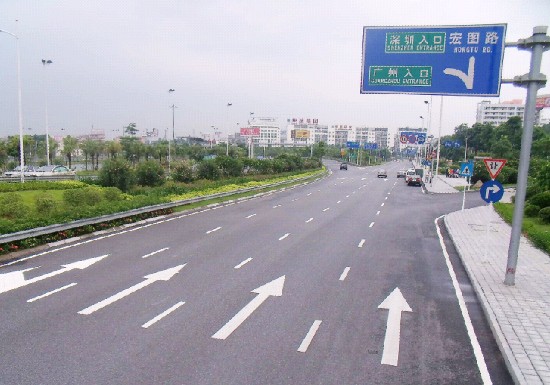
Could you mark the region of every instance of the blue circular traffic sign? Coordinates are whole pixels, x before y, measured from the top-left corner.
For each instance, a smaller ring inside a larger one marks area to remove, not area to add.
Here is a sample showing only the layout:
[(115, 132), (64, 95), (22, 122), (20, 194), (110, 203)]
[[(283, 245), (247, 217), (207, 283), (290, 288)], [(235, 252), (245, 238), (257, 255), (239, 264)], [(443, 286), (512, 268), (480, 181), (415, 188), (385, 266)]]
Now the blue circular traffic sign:
[(496, 180), (492, 180), (484, 183), (481, 188), (480, 191), (481, 198), (488, 203), (495, 203), (501, 200), (503, 196), (504, 192), (504, 188), (502, 184)]

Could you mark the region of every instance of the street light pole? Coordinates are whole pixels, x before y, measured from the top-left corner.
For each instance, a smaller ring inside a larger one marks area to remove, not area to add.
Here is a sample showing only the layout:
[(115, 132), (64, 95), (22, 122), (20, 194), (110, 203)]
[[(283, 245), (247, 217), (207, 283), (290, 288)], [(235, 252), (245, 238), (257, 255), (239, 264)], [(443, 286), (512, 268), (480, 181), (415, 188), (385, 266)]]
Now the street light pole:
[(17, 65), (18, 91), (18, 115), (19, 125), (20, 147), (20, 177), (21, 183), (24, 183), (24, 159), (23, 136), (23, 130), (22, 107), (21, 85), (20, 66), (20, 55), (19, 40), (18, 36), (14, 34), (4, 30), (0, 30), (0, 31), (12, 36), (16, 39)]
[[(45, 109), (45, 113), (46, 121), (45, 119), (46, 129), (46, 146), (47, 164), (49, 167), (50, 163), (50, 156), (49, 137), (49, 133), (48, 112), (47, 87), (46, 72), (44, 71), (44, 89)], [(45, 67), (53, 62), (50, 60), (42, 59), (42, 63), (45, 71)]]

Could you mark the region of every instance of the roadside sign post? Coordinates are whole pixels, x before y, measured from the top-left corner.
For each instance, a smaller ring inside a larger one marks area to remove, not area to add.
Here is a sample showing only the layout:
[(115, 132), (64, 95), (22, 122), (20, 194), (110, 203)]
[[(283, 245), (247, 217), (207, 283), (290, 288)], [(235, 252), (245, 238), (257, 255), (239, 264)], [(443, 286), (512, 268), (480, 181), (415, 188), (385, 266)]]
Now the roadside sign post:
[(536, 99), (538, 89), (544, 87), (546, 83), (546, 78), (540, 71), (543, 52), (550, 49), (550, 38), (547, 34), (548, 26), (539, 26), (533, 28), (533, 34), (530, 38), (522, 39), (516, 43), (507, 44), (507, 46), (515, 46), (521, 49), (531, 51), (531, 55), (530, 70), (528, 74), (521, 76), (517, 76), (512, 80), (502, 81), (504, 82), (527, 88), (526, 102), (523, 122), (524, 126), (522, 136), (514, 210), (506, 271), (505, 274), (504, 284), (510, 286), (515, 285), (515, 277), (525, 202), (526, 191), (534, 122), (536, 109)]
[[(460, 168), (459, 175), (462, 176), (466, 177), (467, 182), (468, 186), (468, 190), (469, 190), (470, 180), (470, 178), (473, 174), (474, 167), (474, 163), (472, 162), (461, 162), (460, 164)], [(466, 187), (465, 187), (463, 191), (463, 195), (462, 210), (463, 211), (465, 207)]]

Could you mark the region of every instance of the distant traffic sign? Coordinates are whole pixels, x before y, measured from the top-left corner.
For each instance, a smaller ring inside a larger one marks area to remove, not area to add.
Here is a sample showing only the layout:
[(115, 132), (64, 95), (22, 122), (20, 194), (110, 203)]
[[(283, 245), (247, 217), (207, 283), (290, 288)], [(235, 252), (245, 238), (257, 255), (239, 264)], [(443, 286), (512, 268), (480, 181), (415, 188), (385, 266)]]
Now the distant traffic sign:
[(361, 93), (394, 93), (483, 96), (498, 96), (500, 91), (501, 70), (505, 43), (506, 24), (493, 25), (400, 27), (363, 27), (363, 41)]
[(495, 203), (501, 200), (503, 196), (504, 192), (503, 185), (499, 182), (495, 180), (491, 180), (484, 183), (481, 188), (480, 191), (481, 198), (488, 203)]
[(461, 162), (460, 164), (460, 168), (459, 175), (469, 177), (473, 176), (474, 167), (474, 163), (472, 162)]
[(347, 141), (345, 146), (351, 149), (356, 149), (360, 147), (360, 146), (359, 142), (353, 141)]
[(506, 163), (508, 161), (505, 159), (494, 159), (490, 158), (488, 159), (484, 159), (484, 162), (487, 169), (492, 179), (496, 179), (496, 178), (499, 174)]

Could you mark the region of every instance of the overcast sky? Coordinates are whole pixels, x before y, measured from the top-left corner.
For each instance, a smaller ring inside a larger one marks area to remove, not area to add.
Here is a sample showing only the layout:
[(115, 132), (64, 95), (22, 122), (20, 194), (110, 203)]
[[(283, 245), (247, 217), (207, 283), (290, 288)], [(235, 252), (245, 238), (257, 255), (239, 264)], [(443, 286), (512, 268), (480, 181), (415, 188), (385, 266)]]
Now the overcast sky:
[[(218, 127), (225, 133), (246, 125), (250, 115), (276, 117), (284, 127), (288, 118), (314, 118), (325, 125), (342, 124), (356, 126), (387, 127), (394, 132), (401, 127), (421, 127), (423, 115), (427, 124), (429, 96), (360, 94), (362, 41), (363, 26), (507, 24), (507, 42), (531, 36), (533, 27), (550, 24), (550, 0), (397, 0), (393, 1), (227, 0), (133, 0), (0, 0), (0, 28), (20, 36), (23, 122), (27, 134), (45, 134), (47, 99), (50, 136), (89, 133), (92, 128), (104, 130), (108, 138), (120, 135), (121, 128), (134, 121), (141, 133), (156, 127), (163, 137), (166, 129), (172, 127), (172, 110), (168, 107), (175, 103), (175, 134), (179, 136), (213, 132), (211, 126)], [(0, 137), (18, 134), (16, 38), (0, 32)], [(442, 134), (451, 134), (457, 125), (475, 123), (476, 103), (486, 99), (498, 102), (499, 98), (447, 96), (444, 103)], [(507, 47), (504, 58), (503, 79), (528, 73), (530, 53)], [(525, 99), (526, 89), (502, 84), (500, 100)], [(431, 130), (438, 133), (440, 96), (433, 96)], [(550, 78), (550, 52), (543, 59), (542, 72)], [(53, 60), (44, 68), (41, 59)], [(538, 94), (550, 93), (547, 86)]]

